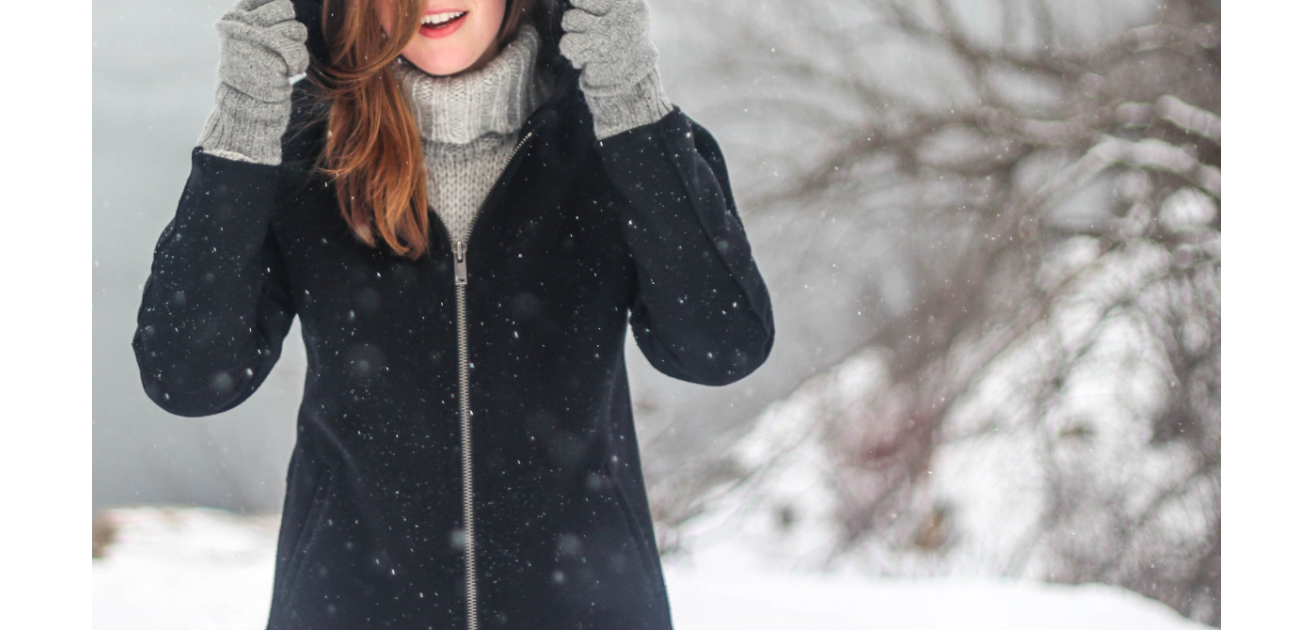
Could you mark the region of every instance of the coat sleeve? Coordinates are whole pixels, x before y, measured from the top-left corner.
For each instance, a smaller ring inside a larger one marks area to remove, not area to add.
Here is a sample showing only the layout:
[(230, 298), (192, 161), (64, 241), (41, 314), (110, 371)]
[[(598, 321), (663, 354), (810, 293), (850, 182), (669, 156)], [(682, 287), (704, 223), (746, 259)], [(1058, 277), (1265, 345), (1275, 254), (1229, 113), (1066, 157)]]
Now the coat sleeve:
[(603, 167), (619, 195), (622, 229), (637, 272), (630, 298), (629, 322), (637, 344), (654, 368), (674, 378), (704, 385), (727, 385), (748, 376), (767, 360), (774, 342), (774, 322), (769, 292), (756, 264), (732, 194), (722, 152), (712, 135), (677, 107), (660, 119), (598, 141)]
[(235, 407), (253, 394), (272, 370), (294, 316), (288, 281), (270, 225), (279, 179), (278, 166), (239, 161), (209, 154), (197, 147), (193, 149), (191, 170), (174, 217), (159, 237), (138, 313), (137, 327), (132, 343), (145, 393), (160, 407), (179, 416), (195, 417), (216, 414)]

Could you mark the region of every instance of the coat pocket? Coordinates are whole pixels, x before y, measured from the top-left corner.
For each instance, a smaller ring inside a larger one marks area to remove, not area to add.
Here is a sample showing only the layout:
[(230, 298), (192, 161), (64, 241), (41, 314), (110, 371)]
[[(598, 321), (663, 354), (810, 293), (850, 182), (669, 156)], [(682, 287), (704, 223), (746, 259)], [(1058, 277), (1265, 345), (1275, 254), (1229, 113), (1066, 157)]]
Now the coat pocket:
[(608, 467), (605, 472), (607, 480), (606, 487), (608, 492), (621, 513), (632, 544), (639, 557), (650, 588), (654, 594), (660, 590), (662, 581), (658, 557), (652, 554), (649, 538), (650, 524), (644, 525), (618, 478)]
[(310, 547), (321, 528), (326, 515), (331, 492), (333, 469), (324, 467), (316, 478), (314, 494), (304, 519), (299, 525), (288, 559), (287, 575), (283, 583), (282, 597), (285, 601), (295, 590), (296, 585)]

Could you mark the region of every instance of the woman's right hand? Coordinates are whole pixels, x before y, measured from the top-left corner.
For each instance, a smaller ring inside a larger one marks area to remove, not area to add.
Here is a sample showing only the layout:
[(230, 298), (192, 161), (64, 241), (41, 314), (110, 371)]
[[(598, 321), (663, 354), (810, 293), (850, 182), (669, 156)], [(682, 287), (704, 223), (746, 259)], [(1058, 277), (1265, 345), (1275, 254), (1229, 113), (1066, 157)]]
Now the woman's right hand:
[(266, 164), (279, 164), (281, 160), (281, 138), (289, 123), (292, 87), (288, 79), (306, 71), (310, 60), (306, 45), (308, 34), (306, 26), (297, 20), (291, 0), (241, 0), (217, 22), (221, 51), (215, 105), (198, 143), (205, 153), (238, 160)]

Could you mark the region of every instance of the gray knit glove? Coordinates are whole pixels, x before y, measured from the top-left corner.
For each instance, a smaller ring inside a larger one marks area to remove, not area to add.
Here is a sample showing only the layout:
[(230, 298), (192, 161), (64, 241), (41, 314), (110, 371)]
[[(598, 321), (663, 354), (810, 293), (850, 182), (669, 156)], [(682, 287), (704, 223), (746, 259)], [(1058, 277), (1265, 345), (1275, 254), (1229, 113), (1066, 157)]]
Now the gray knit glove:
[(573, 67), (581, 69), (580, 87), (593, 115), (595, 134), (599, 140), (660, 119), (674, 108), (664, 91), (657, 69), (658, 52), (649, 35), (649, 10), (645, 0), (570, 0), (571, 7), (562, 14), (563, 35), (560, 42), (561, 53), (571, 61)]
[(305, 25), (296, 20), (292, 0), (241, 0), (215, 24), (220, 34), (221, 59), (218, 71), (219, 81), (215, 97), (215, 105), (198, 143), (205, 153), (242, 161), (275, 165), (281, 163), (281, 138), (289, 123), (292, 89), (289, 78), (305, 71), (309, 63), (309, 54), (305, 45), (308, 35)]

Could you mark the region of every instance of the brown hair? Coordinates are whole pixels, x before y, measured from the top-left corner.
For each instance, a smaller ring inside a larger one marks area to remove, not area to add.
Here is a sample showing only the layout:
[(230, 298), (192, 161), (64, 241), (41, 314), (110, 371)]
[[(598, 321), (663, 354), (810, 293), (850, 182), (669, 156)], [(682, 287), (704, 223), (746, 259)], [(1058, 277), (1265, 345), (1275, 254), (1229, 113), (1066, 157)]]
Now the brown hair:
[[(424, 157), (418, 127), (407, 98), (390, 68), (409, 41), (408, 37), (386, 37), (375, 8), (376, 0), (324, 0), (321, 19), (328, 52), (327, 61), (313, 58), (307, 77), (327, 104), (324, 147), (315, 166), (333, 179), (341, 213), (355, 237), (373, 248), (382, 240), (393, 253), (415, 260), (429, 249), (429, 217)], [(542, 33), (543, 49), (555, 50), (555, 39), (546, 35), (557, 19), (557, 0), (507, 0), (506, 13), (495, 43), (499, 48), (511, 40), (525, 17), (531, 15)], [(394, 0), (392, 33), (417, 33), (422, 17), (422, 0)], [(539, 54), (542, 62), (552, 58)]]

